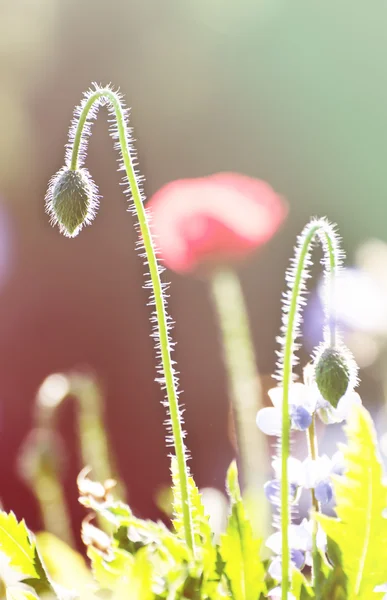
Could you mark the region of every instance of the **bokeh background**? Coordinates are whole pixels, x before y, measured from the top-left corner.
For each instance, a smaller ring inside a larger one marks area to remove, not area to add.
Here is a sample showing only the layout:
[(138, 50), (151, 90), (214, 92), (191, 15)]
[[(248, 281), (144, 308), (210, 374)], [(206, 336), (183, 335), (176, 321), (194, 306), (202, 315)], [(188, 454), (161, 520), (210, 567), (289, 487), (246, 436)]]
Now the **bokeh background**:
[[(128, 487), (131, 506), (143, 518), (160, 515), (154, 501), (155, 490), (169, 482), (169, 464), (164, 445), (162, 394), (154, 380), (154, 360), (142, 262), (135, 252), (136, 232), (119, 184), (116, 159), (102, 111), (96, 123), (87, 162), (104, 198), (95, 223), (74, 240), (66, 239), (50, 227), (43, 206), (48, 178), (61, 167), (72, 110), (92, 81), (119, 85), (130, 107), (147, 197), (169, 180), (230, 170), (265, 179), (290, 202), (288, 221), (273, 240), (239, 269), (250, 313), (259, 366), (265, 388), (271, 386), (284, 277), (296, 235), (311, 215), (326, 215), (339, 225), (350, 264), (355, 262), (355, 250), (370, 237), (387, 242), (387, 70), (386, 3), (345, 0), (292, 0), (36, 0), (0, 0), (0, 494), (4, 507), (25, 518), (34, 530), (42, 525), (34, 498), (17, 473), (16, 456), (31, 426), (35, 393), (43, 379), (52, 372), (89, 367), (98, 377), (105, 397), (107, 427), (121, 474)], [(204, 281), (167, 272), (171, 285), (170, 311), (176, 323), (174, 331), (184, 402), (192, 469), (199, 485), (223, 488), (225, 471), (235, 452), (229, 434), (228, 401), (216, 322)], [(84, 513), (78, 505), (75, 478), (80, 466), (71, 404), (61, 412), (61, 425), (68, 457), (65, 481), (75, 527)], [(382, 370), (379, 354), (365, 363), (361, 390), (365, 404), (379, 410), (383, 400)], [(313, 343), (319, 336), (318, 315), (315, 319), (309, 317)]]

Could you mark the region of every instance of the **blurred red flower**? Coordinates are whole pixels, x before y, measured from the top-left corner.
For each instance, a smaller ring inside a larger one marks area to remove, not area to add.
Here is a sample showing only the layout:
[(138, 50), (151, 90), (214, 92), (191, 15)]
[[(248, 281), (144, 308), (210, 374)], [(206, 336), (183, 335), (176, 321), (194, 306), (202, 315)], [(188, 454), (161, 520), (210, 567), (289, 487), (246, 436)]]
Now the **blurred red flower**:
[(147, 206), (151, 216), (151, 228), (155, 238), (158, 251), (166, 266), (178, 272), (185, 273), (194, 271), (200, 267), (208, 267), (234, 263), (245, 257), (272, 237), (286, 216), (288, 207), (285, 202), (268, 184), (263, 181), (235, 173), (219, 173), (207, 177), (177, 180), (163, 186), (150, 200)]

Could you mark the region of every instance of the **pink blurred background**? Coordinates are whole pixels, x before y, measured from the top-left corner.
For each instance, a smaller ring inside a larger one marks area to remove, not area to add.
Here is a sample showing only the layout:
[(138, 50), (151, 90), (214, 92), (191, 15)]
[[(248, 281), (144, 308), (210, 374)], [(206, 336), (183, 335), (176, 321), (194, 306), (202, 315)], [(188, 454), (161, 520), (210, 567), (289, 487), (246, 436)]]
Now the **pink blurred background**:
[[(153, 499), (156, 488), (169, 482), (169, 464), (164, 443), (162, 393), (154, 381), (155, 367), (142, 262), (135, 252), (136, 232), (119, 184), (116, 159), (102, 110), (94, 129), (87, 164), (104, 197), (95, 223), (74, 240), (68, 240), (50, 227), (44, 211), (44, 196), (49, 177), (61, 167), (72, 110), (92, 81), (119, 85), (132, 109), (132, 120), (147, 197), (168, 181), (229, 169), (266, 180), (289, 201), (290, 213), (284, 228), (269, 244), (239, 269), (249, 308), (260, 370), (266, 390), (272, 383), (284, 275), (297, 233), (311, 215), (320, 214), (338, 222), (351, 260), (353, 249), (366, 237), (386, 238), (387, 80), (384, 66), (387, 44), (384, 29), (387, 8), (332, 1), (314, 4), (304, 0), (288, 3), (283, 0), (197, 1), (159, 0), (38, 0), (2, 0), (0, 7), (0, 122), (0, 496), (6, 509), (12, 509), (34, 529), (40, 526), (36, 503), (16, 472), (16, 455), (31, 425), (34, 397), (42, 380), (52, 372), (88, 367), (97, 374), (106, 398), (106, 423), (120, 471), (128, 487), (131, 506), (140, 516), (160, 516)], [(170, 312), (176, 322), (174, 336), (186, 412), (187, 442), (192, 455), (191, 466), (199, 485), (223, 488), (225, 471), (234, 453), (228, 430), (228, 400), (215, 320), (204, 281), (167, 272), (164, 277), (171, 281)], [(69, 458), (65, 485), (77, 526), (84, 511), (77, 504), (75, 477), (81, 465), (74, 441), (74, 416), (69, 405), (62, 413), (62, 426)], [(381, 385), (366, 371), (363, 388), (372, 401), (381, 397)]]

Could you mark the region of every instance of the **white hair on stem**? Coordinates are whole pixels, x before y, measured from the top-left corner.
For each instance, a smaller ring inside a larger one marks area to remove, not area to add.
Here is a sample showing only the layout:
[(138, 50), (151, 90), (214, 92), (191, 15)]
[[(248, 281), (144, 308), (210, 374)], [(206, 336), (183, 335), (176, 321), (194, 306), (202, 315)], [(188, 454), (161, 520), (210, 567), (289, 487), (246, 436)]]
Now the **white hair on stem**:
[[(178, 466), (187, 545), (194, 550), (194, 542), (192, 530), (192, 519), (188, 486), (187, 451), (184, 442), (185, 433), (182, 428), (183, 420), (182, 411), (178, 401), (178, 378), (171, 355), (173, 347), (170, 337), (172, 321), (166, 313), (166, 296), (167, 284), (162, 282), (160, 276), (164, 269), (158, 263), (156, 256), (155, 242), (151, 234), (149, 223), (149, 213), (144, 206), (145, 197), (142, 186), (144, 179), (137, 171), (136, 154), (128, 121), (129, 111), (125, 107), (121, 94), (110, 86), (104, 87), (94, 84), (92, 88), (85, 94), (80, 106), (75, 109), (74, 116), (70, 129), (68, 143), (66, 147), (66, 169), (72, 171), (82, 170), (86, 157), (88, 140), (91, 134), (91, 127), (100, 106), (107, 105), (110, 135), (115, 142), (114, 146), (119, 152), (119, 171), (125, 172), (121, 183), (124, 187), (124, 194), (130, 198), (129, 210), (137, 216), (136, 227), (139, 234), (139, 241), (136, 246), (144, 260), (145, 265), (149, 267), (150, 279), (146, 281), (144, 287), (151, 289), (150, 306), (156, 306), (151, 318), (152, 334), (156, 342), (156, 355), (160, 362), (157, 368), (158, 380), (167, 393), (164, 402), (168, 412), (166, 441), (168, 445), (174, 445)], [(88, 215), (90, 222), (95, 212)], [(74, 235), (81, 230), (85, 220)], [(54, 189), (52, 182), (49, 189)]]
[(291, 441), (291, 428), (289, 408), (289, 388), (294, 379), (293, 368), (298, 362), (295, 352), (299, 349), (300, 345), (297, 341), (301, 334), (302, 308), (306, 303), (307, 281), (310, 277), (311, 253), (316, 240), (321, 243), (324, 253), (322, 264), (324, 268), (325, 282), (324, 308), (326, 324), (324, 334), (325, 344), (333, 347), (337, 345), (336, 322), (334, 311), (334, 279), (341, 266), (343, 258), (343, 253), (339, 245), (339, 237), (336, 232), (335, 227), (324, 218), (318, 219), (314, 217), (304, 228), (297, 240), (294, 257), (286, 274), (287, 291), (283, 294), (282, 309), (282, 320), (281, 335), (276, 339), (281, 345), (281, 350), (277, 352), (278, 356), (276, 378), (281, 382), (283, 390), (282, 413), (282, 429), (281, 438), (277, 446), (277, 451), (281, 466), (281, 495), (279, 515), (275, 516), (274, 521), (276, 526), (281, 529), (282, 545), (282, 598), (286, 599), (289, 588), (289, 572), (290, 554), (288, 532), (292, 517), (292, 508), (289, 501), (288, 460), (290, 455)]

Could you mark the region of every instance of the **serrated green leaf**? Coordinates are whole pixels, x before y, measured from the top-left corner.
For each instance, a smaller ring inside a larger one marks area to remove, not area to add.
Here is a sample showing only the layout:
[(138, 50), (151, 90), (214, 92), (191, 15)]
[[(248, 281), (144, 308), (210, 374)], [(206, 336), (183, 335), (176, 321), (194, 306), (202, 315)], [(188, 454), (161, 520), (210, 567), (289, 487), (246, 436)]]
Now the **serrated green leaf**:
[(66, 597), (66, 590), (63, 590), (63, 594), (59, 594), (59, 590), (55, 589), (48, 575), (45, 567), (41, 559), (35, 544), (34, 547), (34, 565), (37, 575), (36, 577), (24, 580), (24, 582), (32, 587), (39, 596), (46, 595), (52, 598)]
[[(208, 516), (205, 511), (202, 501), (200, 493), (192, 477), (189, 477), (188, 482), (194, 536), (196, 551), (195, 558), (197, 563), (202, 565), (201, 590), (204, 598), (209, 597), (215, 597), (219, 581), (219, 577), (217, 571), (217, 562), (218, 558), (216, 549), (213, 540), (213, 533), (211, 529)], [(173, 509), (174, 515), (173, 524), (177, 535), (184, 540), (184, 530), (182, 504), (176, 458), (172, 456), (171, 467), (173, 486)]]
[(89, 586), (93, 583), (93, 579), (90, 570), (88, 569), (82, 556), (53, 534), (47, 532), (43, 532), (36, 535), (36, 544), (50, 576), (54, 582), (60, 585), (70, 587), (78, 592)]
[(254, 539), (251, 524), (246, 515), (239, 488), (236, 463), (234, 461), (230, 466), (227, 476), (227, 485), (231, 503), (231, 513), (229, 517), (226, 532), (221, 538), (219, 551), (225, 564), (224, 571), (228, 580), (230, 589), (234, 600), (257, 600), (261, 593), (265, 593), (264, 570), (260, 555), (260, 541)]
[(362, 407), (353, 407), (346, 428), (348, 443), (344, 450), (344, 456), (346, 468), (345, 476), (336, 479), (334, 483), (335, 490), (337, 518), (331, 518), (321, 515), (316, 516), (328, 537), (336, 543), (341, 555), (341, 566), (348, 579), (347, 586), (348, 600), (368, 600), (382, 596), (374, 591), (374, 587), (387, 581), (387, 570), (385, 556), (381, 550), (387, 546), (387, 520), (381, 515), (387, 504), (387, 489), (382, 483), (383, 470), (376, 443), (376, 436), (370, 414)]
[[(200, 493), (192, 477), (189, 477), (188, 480), (192, 519), (192, 523), (194, 531), (194, 537), (197, 545), (211, 548), (215, 552), (212, 542), (213, 536), (209, 522), (209, 518), (205, 512)], [(176, 533), (184, 538), (184, 530), (182, 504), (178, 474), (177, 460), (172, 456), (171, 467), (173, 486), (173, 510), (174, 516), (173, 523)]]
[(87, 554), (91, 561), (92, 572), (95, 579), (98, 584), (102, 589), (113, 590), (120, 582), (120, 580), (125, 578), (129, 569), (130, 569), (134, 559), (131, 555), (124, 551), (119, 549), (111, 549), (111, 556), (107, 556), (90, 545), (87, 550)]
[(7, 513), (0, 510), (0, 549), (10, 560), (10, 565), (18, 572), (28, 577), (35, 578), (38, 576), (35, 566), (35, 547), (31, 540), (29, 532), (24, 521), (18, 522), (13, 512)]
[(126, 578), (121, 580), (115, 589), (111, 600), (121, 600), (124, 598), (127, 600), (153, 600), (155, 597), (152, 590), (152, 566), (145, 549), (141, 549), (135, 556), (128, 570)]

